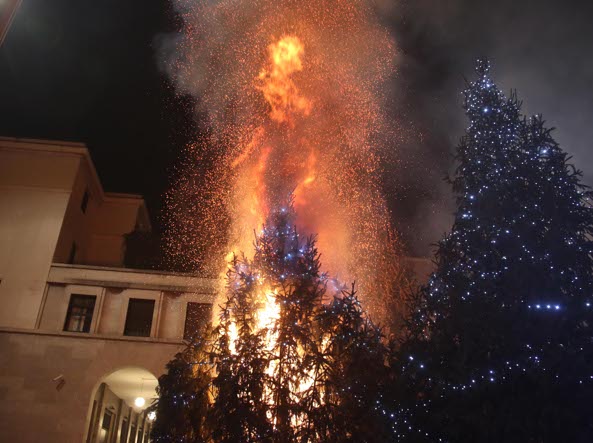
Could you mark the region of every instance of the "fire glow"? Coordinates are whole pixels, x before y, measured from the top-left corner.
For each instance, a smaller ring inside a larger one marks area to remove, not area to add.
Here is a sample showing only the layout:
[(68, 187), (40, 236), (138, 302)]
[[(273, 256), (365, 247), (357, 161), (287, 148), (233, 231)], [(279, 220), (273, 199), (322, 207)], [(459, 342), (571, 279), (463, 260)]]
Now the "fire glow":
[(271, 106), (270, 118), (279, 123), (288, 123), (292, 125), (291, 115), (296, 114), (307, 116), (311, 113), (311, 101), (300, 95), (299, 91), (292, 78), (292, 74), (303, 70), (301, 58), (305, 49), (300, 40), (293, 36), (284, 36), (277, 42), (269, 46), (270, 69), (261, 71), (259, 78), (262, 82), (261, 90), (266, 100)]
[(292, 193), (298, 218), (297, 225), (302, 235), (316, 234), (325, 271), (342, 282), (356, 281), (363, 301), (376, 319), (382, 319), (389, 304), (380, 294), (388, 294), (399, 271), (396, 240), (390, 225), (390, 216), (381, 189), (382, 164), (388, 139), (394, 138), (391, 126), (386, 124), (384, 86), (393, 73), (395, 50), (389, 34), (378, 22), (366, 0), (265, 0), (239, 1), (222, 0), (215, 2), (182, 2), (183, 31), (175, 61), (170, 67), (178, 89), (197, 97), (197, 111), (206, 116), (208, 137), (188, 149), (188, 159), (169, 198), (169, 250), (181, 260), (203, 262), (201, 267), (219, 273), (225, 267), (224, 258), (240, 252), (253, 256), (254, 232), (260, 229), (271, 209), (279, 207)]

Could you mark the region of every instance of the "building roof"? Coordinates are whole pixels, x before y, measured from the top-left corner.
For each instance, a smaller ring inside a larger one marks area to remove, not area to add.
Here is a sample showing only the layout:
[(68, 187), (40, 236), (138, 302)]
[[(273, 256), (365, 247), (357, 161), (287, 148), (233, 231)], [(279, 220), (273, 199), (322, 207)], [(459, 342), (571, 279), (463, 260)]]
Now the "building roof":
[(22, 138), (10, 137), (0, 137), (0, 150), (26, 151), (33, 152), (62, 154), (63, 155), (72, 155), (81, 157), (84, 165), (87, 169), (91, 178), (93, 186), (103, 202), (107, 202), (128, 203), (138, 205), (143, 213), (143, 222), (148, 224), (148, 229), (151, 229), (150, 218), (143, 196), (136, 194), (105, 192), (88, 149), (84, 143), (66, 141)]

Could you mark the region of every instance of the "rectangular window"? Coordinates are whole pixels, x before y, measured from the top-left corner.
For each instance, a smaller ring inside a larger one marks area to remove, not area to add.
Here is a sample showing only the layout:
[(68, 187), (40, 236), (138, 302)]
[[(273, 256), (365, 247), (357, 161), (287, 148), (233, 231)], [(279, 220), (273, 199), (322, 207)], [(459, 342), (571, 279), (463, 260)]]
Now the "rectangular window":
[(131, 427), (130, 436), (130, 442), (135, 443), (136, 433), (136, 425), (134, 422)]
[(90, 197), (88, 190), (89, 189), (85, 190), (85, 191), (81, 201), (81, 211), (83, 214), (87, 212), (86, 211)]
[(131, 336), (149, 337), (150, 335), (155, 302), (154, 300), (140, 299), (135, 299), (131, 298), (129, 301), (124, 331), (124, 335)]
[(128, 433), (128, 419), (126, 418), (124, 418), (122, 422), (121, 434), (120, 439), (120, 443), (127, 443)]
[(108, 443), (110, 439), (111, 430), (114, 416), (114, 414), (108, 410), (105, 410), (99, 434), (98, 443)]
[(90, 328), (94, 310), (96, 298), (95, 296), (72, 294), (70, 299), (64, 329), (64, 331), (73, 332), (82, 332), (86, 333), (90, 332)]
[(184, 336), (184, 340), (191, 340), (195, 338), (197, 333), (203, 332), (204, 327), (211, 322), (212, 310), (212, 304), (188, 302), (187, 305), (187, 310), (185, 323)]

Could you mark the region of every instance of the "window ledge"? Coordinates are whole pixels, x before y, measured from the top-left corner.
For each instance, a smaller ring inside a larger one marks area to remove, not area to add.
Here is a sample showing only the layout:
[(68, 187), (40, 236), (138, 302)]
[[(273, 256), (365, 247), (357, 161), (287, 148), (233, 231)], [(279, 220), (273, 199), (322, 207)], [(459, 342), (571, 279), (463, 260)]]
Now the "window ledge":
[(172, 339), (148, 337), (143, 337), (111, 335), (87, 333), (83, 333), (60, 331), (53, 331), (30, 329), (4, 327), (0, 327), (0, 333), (10, 333), (32, 335), (49, 336), (67, 338), (74, 338), (95, 340), (112, 341), (138, 342), (142, 343), (178, 345), (183, 345), (186, 343), (181, 339)]

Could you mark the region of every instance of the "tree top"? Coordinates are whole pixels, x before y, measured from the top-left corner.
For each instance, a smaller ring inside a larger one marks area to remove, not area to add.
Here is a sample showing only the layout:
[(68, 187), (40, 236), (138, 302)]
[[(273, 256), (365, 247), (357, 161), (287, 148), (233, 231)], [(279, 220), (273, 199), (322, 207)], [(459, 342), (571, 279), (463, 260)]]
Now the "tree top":
[(481, 57), (476, 60), (476, 65), (475, 69), (478, 75), (480, 76), (484, 76), (489, 74), (490, 68), (491, 67), (490, 62), (487, 58), (483, 57)]

